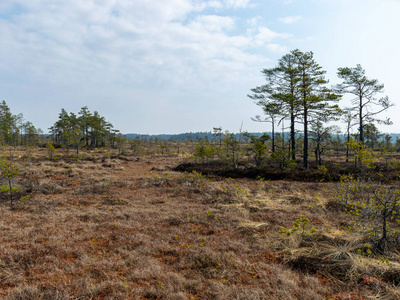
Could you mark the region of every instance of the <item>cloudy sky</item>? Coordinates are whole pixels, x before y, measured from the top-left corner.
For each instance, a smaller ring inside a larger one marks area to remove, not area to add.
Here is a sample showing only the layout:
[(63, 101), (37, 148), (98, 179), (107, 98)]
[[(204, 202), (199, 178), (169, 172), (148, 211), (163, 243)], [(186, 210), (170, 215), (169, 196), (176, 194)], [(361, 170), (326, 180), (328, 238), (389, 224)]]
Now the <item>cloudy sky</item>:
[(216, 125), (237, 133), (243, 121), (243, 129), (250, 131), (269, 131), (269, 125), (250, 121), (250, 117), (260, 113), (260, 109), (247, 96), (251, 88), (263, 84), (262, 69), (275, 66), (278, 59), (291, 50), (313, 51), (317, 61), (326, 71), (331, 84), (338, 83), (336, 72), (338, 67), (362, 65), (368, 77), (377, 79), (385, 85), (385, 93), (395, 105), (387, 115), (393, 119), (394, 125), (379, 128), (386, 132), (400, 132), (400, 121), (396, 120), (400, 104), (399, 72), (400, 26), (400, 0), (84, 0), (0, 0), (0, 100), (5, 100), (14, 113), (23, 113), (25, 118), (46, 131), (56, 120), (62, 108), (76, 113), (85, 105), (92, 111), (97, 111), (124, 133), (176, 133), (193, 131), (210, 131)]

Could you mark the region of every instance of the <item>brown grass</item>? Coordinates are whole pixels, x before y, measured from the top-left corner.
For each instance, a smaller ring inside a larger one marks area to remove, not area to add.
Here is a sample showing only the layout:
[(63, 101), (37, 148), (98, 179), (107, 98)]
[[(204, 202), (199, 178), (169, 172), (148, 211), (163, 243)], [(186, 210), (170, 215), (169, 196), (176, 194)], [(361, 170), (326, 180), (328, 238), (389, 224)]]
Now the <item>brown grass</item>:
[[(340, 227), (349, 220), (340, 209), (336, 209), (332, 197), (335, 187), (335, 183), (269, 182), (239, 179), (211, 179), (195, 173), (177, 173), (170, 170), (179, 163), (178, 158), (158, 156), (122, 159), (106, 157), (99, 151), (86, 152), (81, 160), (47, 160), (43, 151), (34, 153), (35, 158), (28, 161), (15, 159), (22, 171), (18, 181), (22, 188), (19, 196), (31, 195), (29, 202), (17, 204), (15, 209), (10, 209), (6, 194), (1, 196), (0, 209), (0, 298), (9, 299), (362, 299), (371, 296), (398, 300), (398, 258), (393, 254), (390, 266), (379, 264), (377, 260), (359, 259), (356, 251), (364, 247), (368, 240), (351, 237)], [(317, 235), (285, 237), (278, 233), (281, 225), (289, 229), (301, 214), (310, 218), (310, 227), (317, 227)]]

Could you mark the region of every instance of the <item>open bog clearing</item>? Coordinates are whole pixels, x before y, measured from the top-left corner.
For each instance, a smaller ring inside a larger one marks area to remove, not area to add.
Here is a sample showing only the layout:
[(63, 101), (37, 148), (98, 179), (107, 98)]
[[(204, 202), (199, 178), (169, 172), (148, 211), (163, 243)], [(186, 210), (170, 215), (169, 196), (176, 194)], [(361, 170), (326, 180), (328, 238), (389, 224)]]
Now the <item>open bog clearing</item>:
[(21, 171), (17, 181), (21, 188), (17, 193), (18, 201), (11, 210), (7, 193), (3, 193), (0, 209), (0, 294), (2, 299), (367, 299), (372, 296), (381, 299), (399, 299), (400, 290), (397, 286), (400, 276), (399, 257), (393, 246), (383, 254), (373, 252), (371, 238), (358, 232), (351, 234), (347, 228), (353, 224), (344, 204), (337, 199), (338, 182), (267, 181), (260, 179), (235, 179), (213, 176), (207, 177), (197, 172), (179, 172), (173, 171), (185, 158), (174, 156), (112, 156), (102, 151), (85, 151), (80, 160), (64, 159), (47, 159), (43, 148), (27, 159), (22, 152), (14, 154), (14, 161)]

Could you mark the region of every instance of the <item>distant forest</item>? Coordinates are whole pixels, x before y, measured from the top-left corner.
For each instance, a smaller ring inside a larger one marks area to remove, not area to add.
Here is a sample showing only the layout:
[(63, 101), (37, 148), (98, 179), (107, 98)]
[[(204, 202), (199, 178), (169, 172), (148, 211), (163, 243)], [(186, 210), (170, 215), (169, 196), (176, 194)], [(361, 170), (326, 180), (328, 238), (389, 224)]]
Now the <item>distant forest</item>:
[[(191, 132), (176, 134), (153, 134), (155, 135), (144, 134), (130, 133), (123, 135), (128, 139), (140, 139), (144, 140), (149, 139), (172, 140), (181, 141), (195, 141), (199, 139), (207, 139), (211, 141), (217, 138), (214, 133), (210, 131), (208, 132)], [(391, 142), (396, 144), (396, 140), (400, 139), (400, 133), (388, 133), (388, 135), (392, 137)], [(254, 136), (259, 137), (264, 134), (272, 136), (272, 132), (253, 132), (249, 134)], [(238, 133), (234, 133), (234, 137), (239, 140), (242, 135), (242, 140), (247, 138), (243, 134)], [(381, 133), (379, 140), (383, 142), (386, 133)], [(337, 136), (344, 140), (345, 140), (345, 134), (338, 134)], [(284, 132), (284, 137), (288, 138), (290, 134), (289, 132)], [(297, 137), (302, 135), (302, 133), (297, 133)], [(282, 135), (282, 133), (276, 133), (274, 134)]]

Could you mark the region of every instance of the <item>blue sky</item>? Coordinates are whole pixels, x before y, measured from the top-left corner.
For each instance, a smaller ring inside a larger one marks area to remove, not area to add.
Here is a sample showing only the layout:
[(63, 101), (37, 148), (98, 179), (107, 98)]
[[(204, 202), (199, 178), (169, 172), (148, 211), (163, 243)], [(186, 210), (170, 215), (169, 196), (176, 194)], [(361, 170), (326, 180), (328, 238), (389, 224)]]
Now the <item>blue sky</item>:
[[(366, 69), (366, 75), (385, 84), (385, 93), (395, 105), (385, 116), (391, 117), (395, 125), (379, 127), (384, 132), (400, 132), (400, 122), (396, 120), (399, 110), (400, 91), (398, 87), (400, 64), (399, 53), (400, 1), (393, 0), (169, 0), (1, 0), (0, 5), (0, 100), (5, 100), (14, 113), (23, 113), (25, 118), (46, 131), (56, 120), (62, 108), (75, 113), (83, 106), (88, 106), (91, 111), (97, 111), (124, 133), (176, 133), (192, 131), (208, 131), (217, 126), (237, 133), (243, 121), (243, 129), (249, 131), (269, 131), (268, 124), (254, 123), (249, 119), (262, 111), (246, 96), (252, 87), (263, 84), (262, 69), (273, 67), (279, 58), (291, 50), (313, 51), (317, 61), (326, 71), (331, 84), (339, 83), (335, 73), (338, 67), (353, 67), (359, 63)], [(349, 99), (343, 99), (343, 106), (348, 106)]]

